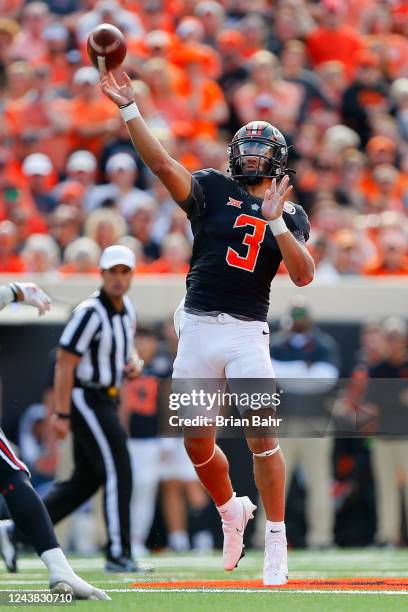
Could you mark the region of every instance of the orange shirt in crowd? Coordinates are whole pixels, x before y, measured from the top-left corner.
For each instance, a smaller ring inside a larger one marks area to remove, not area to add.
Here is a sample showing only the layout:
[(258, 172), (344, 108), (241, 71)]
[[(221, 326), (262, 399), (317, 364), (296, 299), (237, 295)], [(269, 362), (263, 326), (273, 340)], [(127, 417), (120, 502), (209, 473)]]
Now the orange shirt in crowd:
[[(72, 101), (62, 98), (55, 98), (44, 102), (32, 99), (29, 95), (6, 104), (4, 115), (9, 132), (16, 139), (22, 138), (27, 132), (56, 127), (55, 132), (47, 137), (41, 136), (35, 144), (35, 152), (43, 153), (49, 156), (57, 172), (63, 170), (70, 148), (69, 130), (71, 125)], [(58, 121), (62, 117), (64, 121), (59, 126)]]
[(351, 77), (354, 69), (354, 61), (353, 57), (357, 52), (363, 48), (363, 43), (362, 38), (356, 30), (347, 26), (341, 26), (336, 30), (331, 30), (324, 28), (318, 28), (312, 31), (306, 38), (306, 45), (309, 56), (314, 66), (316, 66), (324, 62), (335, 60), (342, 62), (346, 68), (349, 77)]
[[(71, 263), (67, 263), (62, 265), (59, 267), (59, 272), (62, 274), (70, 275), (71, 274), (79, 274), (78, 270), (75, 264)], [(83, 274), (100, 274), (100, 270), (97, 266), (85, 272), (81, 271), (80, 273)]]
[(0, 4), (1, 11), (2, 17), (11, 17), (19, 15), (21, 11), (22, 7), (24, 3), (24, 0), (2, 0)]
[(376, 276), (403, 276), (408, 275), (408, 257), (405, 257), (403, 263), (401, 267), (396, 269), (391, 269), (384, 267), (383, 263), (380, 261), (373, 262), (367, 265), (363, 270), (363, 275)]
[(55, 86), (60, 86), (64, 85), (68, 82), (69, 76), (69, 66), (68, 61), (65, 54), (61, 54), (56, 56), (53, 56), (49, 54), (45, 54), (36, 61), (32, 62), (33, 67), (40, 66), (47, 66), (50, 71), (50, 82)]
[(408, 64), (408, 39), (404, 36), (392, 33), (382, 34), (370, 35), (365, 38), (368, 47), (374, 52), (380, 56), (386, 67), (390, 78), (395, 79), (401, 76), (405, 76), (404, 70)]
[[(408, 191), (408, 174), (400, 172), (399, 173), (394, 183), (390, 196), (391, 201), (400, 202), (393, 210), (403, 210), (403, 204), (402, 204), (404, 196)], [(360, 184), (360, 188), (368, 202), (373, 202), (381, 196), (380, 190), (378, 184), (374, 179), (371, 171), (367, 171)]]
[[(274, 86), (267, 90), (260, 90), (253, 83), (249, 83), (242, 86), (234, 93), (234, 106), (240, 120), (244, 124), (257, 118), (267, 121), (279, 126), (281, 130), (291, 132), (299, 115), (300, 106), (303, 98), (302, 89), (296, 84), (281, 80), (274, 82)], [(270, 108), (264, 111), (258, 108), (256, 102), (263, 95), (269, 98), (271, 102)]]
[(81, 97), (77, 97), (72, 100), (72, 127), (71, 148), (75, 150), (84, 149), (91, 151), (94, 155), (98, 156), (101, 152), (102, 147), (107, 136), (105, 133), (94, 135), (81, 134), (78, 130), (89, 128), (90, 126), (94, 127), (99, 123), (103, 123), (109, 120), (118, 119), (117, 110), (113, 103), (101, 95), (91, 100), (85, 100)]
[(5, 258), (4, 257), (0, 258), (0, 273), (22, 273), (26, 271), (25, 265), (23, 261), (19, 255), (15, 254), (9, 256)]
[(188, 272), (190, 267), (188, 263), (183, 263), (175, 265), (170, 262), (165, 258), (160, 258), (150, 263), (142, 263), (142, 262), (137, 265), (135, 270), (136, 274), (181, 274), (186, 275)]

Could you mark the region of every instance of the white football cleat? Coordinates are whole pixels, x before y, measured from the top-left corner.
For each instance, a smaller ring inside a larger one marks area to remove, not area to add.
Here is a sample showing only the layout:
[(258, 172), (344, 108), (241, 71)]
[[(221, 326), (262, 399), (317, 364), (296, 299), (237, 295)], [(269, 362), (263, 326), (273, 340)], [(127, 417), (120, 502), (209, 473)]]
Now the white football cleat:
[(51, 593), (56, 593), (71, 594), (75, 600), (109, 600), (111, 599), (108, 594), (83, 580), (72, 571), (72, 573), (62, 570), (60, 570), (51, 575), (49, 581)]
[(288, 580), (287, 546), (286, 535), (285, 531), (281, 532), (275, 532), (267, 530), (265, 538), (265, 550), (263, 576), (263, 584), (266, 586), (278, 586), (286, 584)]
[(240, 503), (240, 509), (239, 516), (236, 520), (228, 522), (222, 522), (222, 527), (224, 535), (223, 552), (223, 561), (225, 570), (230, 571), (237, 567), (239, 561), (244, 555), (244, 549), (243, 538), (246, 526), (249, 520), (253, 519), (253, 513), (257, 508), (246, 495), (245, 497), (237, 497), (236, 501)]

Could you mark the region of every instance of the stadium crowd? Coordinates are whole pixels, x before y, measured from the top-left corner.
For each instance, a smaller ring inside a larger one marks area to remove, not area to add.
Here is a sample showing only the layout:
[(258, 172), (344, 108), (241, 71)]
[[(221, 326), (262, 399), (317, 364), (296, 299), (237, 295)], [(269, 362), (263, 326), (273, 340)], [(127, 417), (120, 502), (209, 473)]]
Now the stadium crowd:
[(123, 67), (133, 79), (135, 97), (144, 118), (173, 156), (191, 171), (207, 166), (227, 171), (227, 145), (236, 129), (252, 119), (266, 120), (279, 127), (291, 146), (290, 164), (293, 169), (294, 200), (301, 202), (309, 215), (313, 229), (310, 244), (317, 266), (316, 282), (336, 283), (342, 275), (408, 275), (408, 9), (403, 0), (323, 0), (319, 2), (300, 0), (175, 0), (52, 0), (45, 1), (0, 0), (0, 272), (36, 272), (48, 274), (96, 273), (100, 249), (118, 242), (133, 248), (138, 258), (136, 273), (187, 273), (192, 241), (188, 221), (133, 149), (115, 106), (100, 93), (98, 71), (90, 65), (86, 52), (87, 34), (101, 22), (115, 23), (125, 34), (129, 51)]

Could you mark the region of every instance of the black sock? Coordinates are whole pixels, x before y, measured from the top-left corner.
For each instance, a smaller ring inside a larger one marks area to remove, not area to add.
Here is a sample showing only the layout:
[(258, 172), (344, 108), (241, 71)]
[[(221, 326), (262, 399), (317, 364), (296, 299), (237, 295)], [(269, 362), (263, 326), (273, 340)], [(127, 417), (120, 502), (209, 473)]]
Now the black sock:
[(33, 488), (30, 482), (28, 475), (23, 471), (19, 471), (11, 476), (9, 480), (2, 484), (1, 491), (3, 494), (11, 516), (17, 528), (28, 537), (39, 557), (44, 551), (59, 547), (51, 520), (44, 504), (41, 498)]

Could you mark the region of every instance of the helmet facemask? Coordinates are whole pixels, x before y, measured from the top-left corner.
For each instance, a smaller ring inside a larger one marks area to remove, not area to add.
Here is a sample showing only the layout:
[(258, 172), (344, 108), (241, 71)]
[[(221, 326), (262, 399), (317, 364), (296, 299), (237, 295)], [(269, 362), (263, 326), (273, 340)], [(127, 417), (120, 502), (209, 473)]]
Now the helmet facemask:
[(265, 178), (278, 178), (284, 175), (286, 168), (288, 149), (285, 144), (262, 137), (241, 137), (231, 142), (228, 148), (231, 175), (240, 182), (247, 185), (254, 185), (259, 183)]

